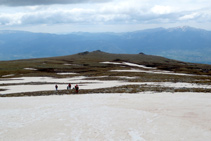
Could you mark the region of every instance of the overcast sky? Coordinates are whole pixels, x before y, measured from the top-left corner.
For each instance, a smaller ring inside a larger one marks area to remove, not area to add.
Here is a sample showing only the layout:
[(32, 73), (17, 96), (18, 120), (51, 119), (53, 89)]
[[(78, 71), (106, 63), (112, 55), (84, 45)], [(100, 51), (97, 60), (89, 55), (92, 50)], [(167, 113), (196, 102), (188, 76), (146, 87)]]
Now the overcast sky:
[(36, 32), (61, 33), (76, 32), (80, 31), (85, 32), (122, 32), (139, 30), (151, 28), (162, 27), (167, 28), (181, 26), (190, 26), (204, 29), (211, 30), (211, 0), (0, 0), (0, 30), (22, 30)]

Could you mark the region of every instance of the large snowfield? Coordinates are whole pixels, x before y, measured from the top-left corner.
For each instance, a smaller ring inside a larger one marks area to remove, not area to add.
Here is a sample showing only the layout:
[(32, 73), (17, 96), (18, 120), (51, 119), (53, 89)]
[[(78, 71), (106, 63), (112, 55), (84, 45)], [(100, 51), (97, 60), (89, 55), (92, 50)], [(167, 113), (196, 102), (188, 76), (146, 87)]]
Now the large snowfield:
[(72, 140), (76, 141), (83, 140), (121, 140), (144, 141), (178, 141), (182, 140), (187, 141), (209, 141), (211, 138), (211, 96), (210, 94), (196, 93), (198, 94), (190, 93), (162, 93), (144, 92), (146, 93), (132, 94), (98, 94), (76, 95), (60, 95), (48, 96), (26, 97), (0, 98), (0, 103), (0, 140), (55, 140), (67, 141)]
[[(53, 141), (93, 141), (154, 141), (211, 141), (211, 93), (169, 92), (149, 92), (131, 93), (118, 93), (78, 94), (57, 95), (53, 94), (49, 96), (19, 97), (10, 97), (0, 98), (0, 140), (5, 141)], [(126, 79), (134, 79), (135, 77), (118, 76), (117, 79), (118, 80), (94, 80), (89, 77), (82, 76), (78, 77), (57, 78), (45, 77), (22, 77), (6, 78), (14, 75), (9, 74), (0, 79), (1, 89), (0, 94), (4, 95), (12, 93), (34, 92), (54, 90), (55, 83), (59, 85), (59, 90), (65, 90), (68, 83), (79, 84), (80, 89), (87, 89), (110, 88), (115, 86), (132, 85), (145, 85), (153, 87), (186, 88), (196, 88), (211, 89), (211, 85), (203, 85), (195, 83), (171, 82), (132, 82), (122, 81), (118, 79), (122, 77)], [(124, 62), (124, 65), (136, 66), (136, 67), (149, 69), (147, 73), (173, 74), (172, 72), (160, 71), (155, 68), (151, 68), (139, 65)], [(129, 70), (114, 70), (117, 71), (134, 71), (134, 69)], [(59, 75), (73, 74), (71, 73), (60, 73)], [(186, 74), (180, 74), (174, 73), (174, 75), (190, 75)], [(111, 62), (102, 62), (105, 63), (113, 63)], [(109, 77), (107, 76), (99, 76), (102, 77)]]

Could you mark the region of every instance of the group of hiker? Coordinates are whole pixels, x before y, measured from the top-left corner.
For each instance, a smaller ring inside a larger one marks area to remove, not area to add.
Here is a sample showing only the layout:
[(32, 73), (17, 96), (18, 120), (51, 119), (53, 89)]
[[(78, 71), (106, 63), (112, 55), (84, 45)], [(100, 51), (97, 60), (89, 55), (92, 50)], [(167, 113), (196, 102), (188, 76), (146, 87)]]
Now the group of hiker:
[[(72, 88), (76, 91), (74, 92), (78, 93), (79, 91), (79, 86), (78, 85), (74, 85), (76, 86)], [(71, 84), (69, 83), (67, 87), (67, 90), (71, 90)], [(56, 92), (58, 89), (58, 85), (55, 85)]]

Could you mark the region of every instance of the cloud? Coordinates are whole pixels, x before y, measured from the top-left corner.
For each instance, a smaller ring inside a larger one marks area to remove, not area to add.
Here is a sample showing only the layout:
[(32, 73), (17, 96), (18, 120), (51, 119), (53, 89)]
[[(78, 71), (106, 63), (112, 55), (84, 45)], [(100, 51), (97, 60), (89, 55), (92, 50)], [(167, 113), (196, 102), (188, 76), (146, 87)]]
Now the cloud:
[(22, 13), (17, 13), (15, 14), (0, 14), (0, 25), (15, 25), (22, 24), (22, 23), (21, 19), (24, 14)]
[(28, 6), (41, 5), (45, 5), (60, 4), (69, 4), (84, 3), (98, 3), (107, 2), (111, 0), (0, 0), (0, 5), (11, 6)]
[(172, 12), (172, 8), (169, 6), (155, 5), (157, 6), (155, 6), (152, 8), (151, 9), (152, 12), (156, 14), (167, 14)]
[(0, 15), (0, 25), (24, 25), (47, 24), (51, 25), (56, 24), (94, 24), (92, 25), (101, 24), (141, 24), (146, 23), (144, 24), (164, 23), (188, 20), (198, 19), (200, 14), (193, 11), (175, 11), (172, 7), (164, 5), (155, 5), (151, 6), (141, 5), (134, 4), (136, 0), (134, 0), (133, 3), (125, 1), (117, 4), (112, 3), (102, 4), (98, 4), (98, 7), (91, 5), (87, 5), (83, 7), (67, 6), (59, 6), (61, 7), (55, 6), (31, 6), (25, 7), (25, 10), (19, 10), (22, 8), (13, 8), (14, 12), (7, 13), (1, 12)]
[(195, 19), (195, 18), (200, 16), (200, 14), (196, 13), (190, 13), (192, 14), (185, 15), (179, 18), (179, 20), (190, 20)]
[[(156, 3), (154, 0), (89, 0), (74, 0), (70, 1), (66, 0), (55, 0), (49, 1), (43, 0), (41, 3), (41, 0), (34, 1), (30, 0), (24, 4), (29, 6), (17, 6), (24, 2), (24, 0), (16, 1), (16, 5), (14, 1), (7, 1), (5, 0), (4, 3), (8, 2), (7, 5), (13, 5), (14, 7), (1, 6), (0, 11), (0, 25), (9, 26), (37, 26), (39, 25), (54, 26), (54, 25), (58, 27), (63, 24), (70, 25), (87, 25), (91, 26), (110, 25), (151, 25), (153, 24), (158, 26), (161, 25), (180, 23), (185, 25), (190, 22), (199, 23), (207, 23), (211, 22), (211, 13), (209, 8), (198, 0), (177, 0), (180, 2), (162, 0)], [(197, 2), (197, 5), (188, 2), (193, 2), (193, 1)], [(59, 3), (62, 5), (49, 5), (51, 4), (55, 4)], [(99, 2), (107, 2), (105, 3), (97, 3)], [(207, 0), (203, 0), (204, 3)], [(69, 3), (67, 4), (62, 4), (63, 3)]]

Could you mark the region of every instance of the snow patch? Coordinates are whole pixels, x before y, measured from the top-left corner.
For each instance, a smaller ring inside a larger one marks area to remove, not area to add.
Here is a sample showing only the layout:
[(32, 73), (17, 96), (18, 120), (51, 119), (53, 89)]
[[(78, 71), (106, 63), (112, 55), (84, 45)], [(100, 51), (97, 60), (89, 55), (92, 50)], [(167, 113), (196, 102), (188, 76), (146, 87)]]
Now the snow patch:
[(115, 77), (123, 79), (137, 79), (139, 77), (135, 77), (123, 76), (115, 76)]
[(102, 62), (100, 63), (107, 64), (112, 64), (117, 65), (121, 65), (123, 63), (113, 62)]
[(73, 65), (71, 64), (63, 64), (67, 66), (69, 65)]
[(23, 68), (26, 70), (34, 70), (34, 71), (38, 69), (32, 68)]
[[(5, 86), (0, 86), (0, 89), (5, 89), (7, 90), (1, 92), (1, 94), (17, 93), (24, 92), (30, 92), (41, 91), (54, 90), (54, 84), (58, 84), (59, 88), (59, 90), (64, 90), (67, 88), (67, 84), (69, 83), (74, 84), (79, 84), (80, 89), (92, 89), (109, 88), (122, 86), (127, 85), (136, 85), (152, 87), (159, 87), (180, 88), (198, 88), (211, 89), (211, 85), (204, 85), (188, 83), (184, 83), (178, 82), (179, 83), (168, 82), (128, 82), (124, 81), (108, 80), (105, 81), (101, 80), (89, 80), (89, 77), (80, 76), (80, 77), (65, 78), (61, 78), (41, 77), (25, 77), (6, 79), (0, 79), (6, 81), (0, 81), (0, 84), (9, 84)], [(26, 83), (32, 83), (30, 82), (37, 83), (47, 83), (45, 84), (38, 84), (34, 85), (28, 84), (26, 86)], [(19, 84), (17, 85), (8, 85), (10, 84)], [(48, 83), (54, 83), (52, 84), (46, 84)]]
[(142, 68), (147, 69), (158, 69), (153, 67), (149, 67), (142, 65), (135, 64), (133, 63), (123, 62), (122, 64), (130, 66)]
[(74, 75), (78, 73), (65, 72), (63, 73), (56, 73), (59, 75)]
[(137, 64), (125, 62), (120, 63), (116, 62), (102, 62), (100, 63), (109, 64), (121, 65), (125, 65), (129, 66), (142, 68), (147, 69), (155, 69), (157, 68), (149, 67), (145, 67), (147, 66)]
[(10, 77), (16, 75), (14, 74), (10, 74), (6, 75), (1, 76), (3, 77)]
[(144, 69), (145, 70), (138, 69), (122, 70), (112, 70), (110, 71), (121, 72), (140, 72), (147, 73), (162, 74), (174, 75), (187, 76), (198, 76), (196, 75), (188, 74), (180, 73), (176, 73), (169, 71), (158, 70), (157, 68), (153, 67), (149, 67), (142, 65), (132, 63), (126, 62), (119, 63), (115, 62), (102, 62), (100, 63), (108, 64), (123, 65), (131, 66), (132, 67), (136, 67)]
[(140, 133), (138, 131), (132, 130), (128, 132), (132, 139), (132, 141), (145, 141), (145, 139), (141, 137)]
[(188, 76), (198, 76), (196, 75), (188, 74), (180, 73), (176, 73), (168, 71), (156, 70), (146, 70), (134, 69), (131, 69), (127, 70), (112, 70), (110, 71), (117, 72), (139, 72), (144, 73), (159, 74), (173, 75)]

